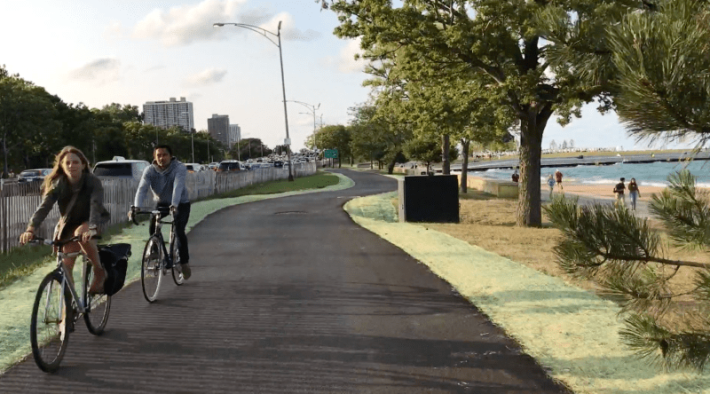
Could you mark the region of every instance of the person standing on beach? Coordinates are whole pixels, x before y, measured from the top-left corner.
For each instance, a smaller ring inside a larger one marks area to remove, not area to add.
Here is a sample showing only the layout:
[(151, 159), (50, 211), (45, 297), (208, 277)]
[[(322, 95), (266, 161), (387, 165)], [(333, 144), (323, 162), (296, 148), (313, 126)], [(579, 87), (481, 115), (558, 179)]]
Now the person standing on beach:
[(625, 179), (624, 177), (621, 177), (619, 183), (614, 187), (613, 192), (616, 193), (616, 200), (615, 205), (618, 207), (620, 203), (623, 206), (625, 206), (625, 191), (626, 187), (624, 183)]
[(555, 180), (557, 185), (560, 192), (564, 193), (562, 184), (562, 180), (563, 174), (557, 169), (555, 173)]
[(553, 174), (550, 174), (547, 179), (547, 182), (550, 188), (550, 194), (549, 196), (551, 200), (552, 198), (554, 187), (556, 182), (554, 178), (553, 179)]
[(635, 212), (637, 199), (640, 198), (640, 192), (637, 184), (635, 178), (631, 178), (629, 185), (628, 183), (628, 188), (631, 199), (631, 202), (632, 210), (634, 210)]

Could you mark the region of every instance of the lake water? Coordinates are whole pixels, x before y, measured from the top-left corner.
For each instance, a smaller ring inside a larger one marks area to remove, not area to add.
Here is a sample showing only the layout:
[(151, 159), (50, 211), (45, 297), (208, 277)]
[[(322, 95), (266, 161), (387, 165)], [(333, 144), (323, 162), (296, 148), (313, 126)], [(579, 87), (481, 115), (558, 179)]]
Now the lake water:
[[(710, 187), (710, 161), (695, 161), (690, 163), (682, 162), (660, 162), (641, 164), (635, 164), (619, 163), (614, 165), (598, 166), (591, 165), (587, 166), (582, 165), (574, 167), (560, 167), (559, 169), (563, 174), (563, 181), (584, 184), (616, 184), (620, 177), (625, 177), (627, 182), (634, 177), (639, 185), (668, 187), (667, 176), (686, 167), (697, 179), (697, 186)], [(494, 169), (485, 171), (470, 171), (469, 174), (489, 178), (510, 180), (513, 170), (502, 170)], [(555, 172), (556, 168), (552, 167), (541, 168), (541, 180), (546, 180), (549, 175)]]

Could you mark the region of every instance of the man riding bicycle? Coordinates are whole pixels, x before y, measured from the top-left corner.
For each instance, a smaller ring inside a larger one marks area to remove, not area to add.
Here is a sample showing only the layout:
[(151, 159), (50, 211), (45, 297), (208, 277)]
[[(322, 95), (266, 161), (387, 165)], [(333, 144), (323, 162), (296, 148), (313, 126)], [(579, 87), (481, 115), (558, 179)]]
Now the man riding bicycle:
[[(184, 280), (190, 279), (191, 273), (187, 238), (185, 230), (190, 214), (190, 203), (187, 190), (185, 186), (185, 181), (187, 170), (185, 165), (172, 156), (172, 149), (167, 145), (159, 145), (154, 148), (154, 162), (144, 170), (138, 188), (133, 205), (129, 213), (129, 219), (132, 219), (136, 211), (140, 206), (145, 197), (149, 186), (159, 207), (169, 207), (175, 223), (175, 240), (177, 248), (176, 262), (180, 265)], [(150, 235), (155, 229), (150, 228)]]

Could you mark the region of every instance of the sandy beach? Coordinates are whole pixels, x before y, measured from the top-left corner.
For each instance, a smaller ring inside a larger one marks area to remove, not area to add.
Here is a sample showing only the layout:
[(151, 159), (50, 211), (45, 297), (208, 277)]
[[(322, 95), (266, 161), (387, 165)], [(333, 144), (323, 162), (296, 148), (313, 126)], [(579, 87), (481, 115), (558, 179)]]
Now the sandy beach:
[[(615, 185), (611, 184), (595, 184), (595, 185), (571, 183), (569, 184), (563, 183), (564, 192), (584, 196), (596, 198), (608, 198), (612, 199), (616, 197), (612, 191)], [(656, 186), (647, 186), (639, 185), (640, 199), (642, 201), (651, 201), (651, 194), (662, 192), (664, 188)], [(543, 184), (543, 190), (549, 191), (549, 186)], [(628, 199), (628, 189), (626, 193)]]

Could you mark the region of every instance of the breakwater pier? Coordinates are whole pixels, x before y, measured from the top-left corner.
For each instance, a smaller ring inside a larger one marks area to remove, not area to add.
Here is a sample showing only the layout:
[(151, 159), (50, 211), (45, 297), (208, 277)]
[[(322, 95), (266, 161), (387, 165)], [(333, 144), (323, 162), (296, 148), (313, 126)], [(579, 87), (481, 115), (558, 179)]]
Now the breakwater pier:
[[(702, 151), (695, 154), (690, 150), (686, 152), (662, 153), (653, 153), (623, 156), (610, 155), (606, 156), (590, 156), (586, 155), (582, 152), (577, 156), (570, 157), (546, 158), (541, 158), (541, 168), (554, 167), (558, 168), (567, 167), (574, 167), (582, 165), (599, 166), (613, 165), (619, 163), (638, 164), (660, 162), (678, 162), (690, 159), (695, 160), (710, 160), (710, 151)], [(483, 171), (491, 169), (512, 169), (520, 165), (518, 157), (513, 159), (493, 160), (482, 160), (473, 162), (469, 162), (467, 167), (468, 171)], [(461, 163), (451, 165), (452, 171), (461, 171), (462, 167)]]

